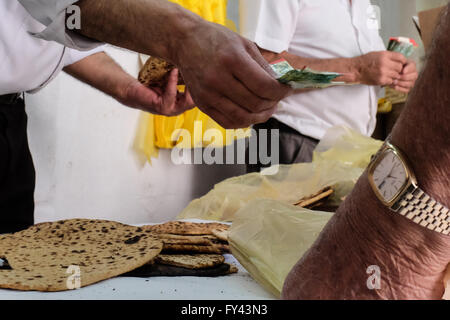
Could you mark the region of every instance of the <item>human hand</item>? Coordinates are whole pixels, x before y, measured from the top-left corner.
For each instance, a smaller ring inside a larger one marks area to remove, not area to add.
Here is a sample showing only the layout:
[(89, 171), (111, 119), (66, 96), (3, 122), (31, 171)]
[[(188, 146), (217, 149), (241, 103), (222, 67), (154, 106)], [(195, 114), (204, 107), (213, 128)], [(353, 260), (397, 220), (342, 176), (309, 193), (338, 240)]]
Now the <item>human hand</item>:
[[(380, 51), (378, 52), (371, 52), (365, 55), (355, 58), (358, 82), (368, 85), (386, 86), (390, 86), (402, 79), (402, 72), (408, 63), (408, 61), (405, 56), (400, 53), (387, 51)], [(401, 81), (408, 81), (408, 83), (401, 83), (405, 85), (409, 85), (409, 82), (412, 78), (411, 71), (412, 65), (405, 71), (408, 71), (408, 76)]]
[(261, 55), (255, 44), (221, 26), (203, 21), (183, 39), (180, 45), (176, 47), (176, 53), (172, 59), (174, 64), (179, 67), (186, 83), (189, 87), (193, 98), (199, 108), (225, 128), (243, 128), (258, 123), (265, 122), (274, 112), (279, 101), (292, 92), (291, 88), (281, 84), (276, 80), (270, 67)]
[(175, 116), (183, 113), (188, 110), (192, 109), (195, 105), (188, 90), (183, 93), (178, 92), (177, 88), (178, 78), (178, 69), (173, 69), (170, 75), (167, 86), (163, 89), (157, 88), (149, 88), (143, 85), (136, 80), (132, 80), (124, 91), (123, 97), (117, 99), (118, 101), (127, 106), (155, 114), (167, 116)]
[(405, 93), (409, 93), (412, 88), (414, 87), (415, 83), (418, 78), (418, 73), (417, 69), (416, 64), (413, 60), (408, 60), (407, 64), (404, 66), (399, 79), (394, 81), (394, 82), (390, 87), (395, 90)]

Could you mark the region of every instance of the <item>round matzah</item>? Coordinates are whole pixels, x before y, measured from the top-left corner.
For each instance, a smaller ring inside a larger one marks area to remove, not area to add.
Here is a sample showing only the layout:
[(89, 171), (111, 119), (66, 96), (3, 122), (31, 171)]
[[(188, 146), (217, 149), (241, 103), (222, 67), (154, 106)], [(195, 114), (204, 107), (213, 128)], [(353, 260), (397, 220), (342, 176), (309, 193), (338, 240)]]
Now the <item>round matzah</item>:
[(156, 258), (156, 262), (160, 264), (170, 265), (192, 269), (210, 268), (224, 263), (225, 259), (222, 255), (214, 254), (207, 254), (185, 255), (173, 255), (161, 254)]
[(61, 291), (68, 290), (67, 281), (71, 275), (68, 271), (68, 267), (72, 265), (80, 267), (81, 287), (131, 271), (151, 261), (161, 252), (163, 244), (159, 238), (149, 231), (115, 222), (99, 220), (76, 219), (39, 224), (28, 229), (0, 239), (1, 255), (7, 259), (12, 270), (0, 270), (0, 287), (21, 290), (52, 291)]
[(161, 224), (144, 226), (143, 228), (147, 230), (151, 230), (155, 232), (167, 234), (186, 235), (212, 235), (211, 229), (222, 229), (227, 230), (229, 229), (229, 225), (214, 222), (210, 223), (202, 223), (179, 221), (171, 221)]
[(217, 227), (219, 228), (213, 228), (211, 231), (212, 234), (219, 239), (223, 241), (229, 242), (228, 241), (228, 232), (229, 234), (228, 228), (221, 228)]

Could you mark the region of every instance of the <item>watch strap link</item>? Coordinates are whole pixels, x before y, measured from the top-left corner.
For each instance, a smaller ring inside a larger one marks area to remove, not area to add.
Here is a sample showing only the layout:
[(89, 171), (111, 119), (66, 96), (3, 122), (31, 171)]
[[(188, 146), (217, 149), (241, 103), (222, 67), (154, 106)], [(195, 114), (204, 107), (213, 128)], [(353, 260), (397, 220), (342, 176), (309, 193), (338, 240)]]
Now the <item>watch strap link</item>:
[(419, 188), (411, 186), (400, 200), (394, 205), (392, 209), (409, 219), (418, 224), (429, 229), (446, 235), (450, 235), (450, 210), (432, 198)]

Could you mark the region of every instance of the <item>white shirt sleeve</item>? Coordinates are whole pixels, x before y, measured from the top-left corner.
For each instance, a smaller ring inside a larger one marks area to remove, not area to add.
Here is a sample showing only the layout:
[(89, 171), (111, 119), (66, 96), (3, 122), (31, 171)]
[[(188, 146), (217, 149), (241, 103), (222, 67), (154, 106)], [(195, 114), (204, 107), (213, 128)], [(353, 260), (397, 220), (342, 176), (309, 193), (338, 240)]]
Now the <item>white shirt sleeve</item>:
[(66, 9), (79, 0), (18, 0), (21, 4), (29, 13), (35, 19), (48, 27), (39, 33), (32, 33), (32, 35), (38, 38), (49, 41), (55, 41), (68, 47), (83, 51), (90, 50), (102, 44), (100, 42), (90, 39), (70, 30), (66, 29)]
[(104, 52), (105, 50), (105, 46), (100, 46), (88, 51), (81, 51), (74, 49), (70, 48), (66, 48), (66, 52), (65, 54), (63, 63), (65, 67), (75, 63), (87, 57), (100, 52)]
[(295, 32), (300, 8), (300, 0), (240, 0), (240, 21), (241, 35), (256, 43), (259, 47), (276, 53), (280, 53), (288, 50), (292, 39)]

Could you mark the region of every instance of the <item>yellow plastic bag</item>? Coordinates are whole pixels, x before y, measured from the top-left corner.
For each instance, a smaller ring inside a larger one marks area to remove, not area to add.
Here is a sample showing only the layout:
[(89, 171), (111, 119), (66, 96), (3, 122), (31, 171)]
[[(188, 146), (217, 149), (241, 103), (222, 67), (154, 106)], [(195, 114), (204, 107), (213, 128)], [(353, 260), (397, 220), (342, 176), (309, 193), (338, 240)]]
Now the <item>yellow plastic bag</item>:
[[(254, 200), (238, 211), (229, 232), (229, 241), (232, 254), (257, 282), (276, 297), (280, 297), (284, 282), (290, 271), (317, 239), (319, 235), (332, 216), (331, 213), (312, 211), (271, 200)], [(442, 299), (450, 301), (450, 263), (446, 275), (443, 280), (446, 290)]]
[(310, 163), (278, 166), (278, 172), (274, 175), (266, 175), (258, 173), (253, 173), (228, 179), (216, 185), (213, 190), (201, 198), (193, 200), (177, 218), (184, 219), (196, 218), (210, 220), (233, 221), (235, 213), (251, 201), (257, 199), (268, 199), (277, 200), (287, 204), (294, 204), (303, 198), (311, 195), (329, 186), (334, 186), (335, 193), (328, 204), (333, 205), (339, 205), (344, 197), (350, 192), (368, 164), (372, 155), (380, 148), (382, 142), (363, 136), (349, 129), (337, 127), (330, 130), (316, 150), (314, 161)]
[(280, 297), (284, 282), (289, 272), (302, 256), (313, 244), (324, 227), (332, 217), (331, 213), (312, 211), (271, 200), (258, 200), (250, 203), (238, 211), (229, 232), (229, 242), (233, 256), (239, 261), (255, 280), (276, 297)]
[(311, 195), (328, 186), (333, 186), (337, 192), (333, 200), (339, 203), (341, 198), (350, 192), (363, 170), (359, 168), (353, 168), (334, 161), (323, 161), (315, 163), (299, 164), (288, 166), (280, 166), (277, 175), (268, 176), (257, 173), (253, 173), (229, 179), (216, 185), (213, 190), (203, 197), (192, 201), (177, 218), (182, 219), (190, 219), (195, 218), (200, 219), (225, 221), (232, 222), (237, 211), (251, 201), (257, 199), (268, 199), (277, 200), (287, 204), (294, 204), (303, 198)]
[[(195, 108), (175, 117), (168, 117), (156, 115), (147, 115), (142, 117), (138, 129), (134, 145), (134, 149), (140, 154), (144, 155), (151, 164), (151, 157), (158, 157), (158, 148), (170, 149), (175, 147), (182, 148), (207, 147), (222, 147), (230, 144), (236, 139), (241, 139), (249, 136), (250, 131), (237, 130), (226, 130), (197, 108)], [(232, 21), (227, 19), (227, 0), (170, 0), (199, 15), (209, 21), (226, 26), (236, 32), (236, 27)], [(204, 134), (208, 129), (214, 129), (219, 131), (224, 139), (211, 142), (203, 140)], [(179, 140), (180, 130), (187, 130), (191, 137), (190, 141)], [(148, 56), (141, 56), (141, 65), (145, 62)], [(185, 89), (180, 87), (181, 90)]]
[(353, 167), (366, 168), (369, 164), (372, 156), (379, 150), (383, 143), (382, 141), (369, 138), (346, 127), (339, 126), (329, 129), (323, 138), (315, 149), (313, 158), (315, 162), (329, 160), (334, 161), (338, 161), (346, 165)]

